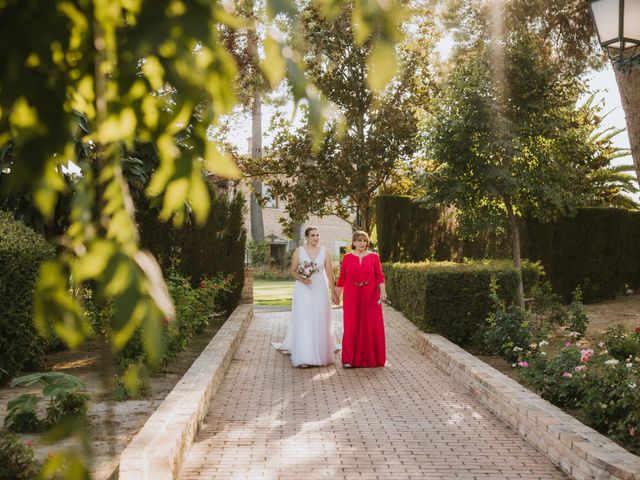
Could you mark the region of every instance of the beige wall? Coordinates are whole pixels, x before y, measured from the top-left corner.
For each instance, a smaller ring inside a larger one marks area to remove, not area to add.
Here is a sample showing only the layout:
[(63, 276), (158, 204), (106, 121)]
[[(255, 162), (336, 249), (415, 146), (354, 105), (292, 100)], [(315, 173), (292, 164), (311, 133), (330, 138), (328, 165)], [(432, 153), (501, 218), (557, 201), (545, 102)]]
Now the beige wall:
[[(349, 245), (351, 241), (352, 229), (351, 225), (343, 220), (335, 216), (326, 216), (321, 218), (313, 215), (302, 225), (302, 232), (308, 225), (314, 225), (320, 230), (320, 243), (330, 251), (336, 259), (339, 255), (339, 250), (341, 246)], [(277, 208), (263, 207), (263, 217), (265, 237), (272, 235), (283, 241), (289, 241), (289, 239), (283, 234), (279, 219), (287, 216), (286, 210), (278, 203)], [(250, 191), (247, 185), (242, 182), (240, 189), (244, 194), (246, 201), (246, 211), (244, 222), (249, 238), (251, 238), (251, 234), (249, 210), (249, 199)]]

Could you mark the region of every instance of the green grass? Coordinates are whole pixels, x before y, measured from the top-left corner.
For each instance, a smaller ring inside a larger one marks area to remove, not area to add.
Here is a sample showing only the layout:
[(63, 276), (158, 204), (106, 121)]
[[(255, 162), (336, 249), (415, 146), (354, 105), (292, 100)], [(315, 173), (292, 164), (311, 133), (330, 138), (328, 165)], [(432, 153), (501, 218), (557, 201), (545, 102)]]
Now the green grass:
[(254, 304), (257, 305), (283, 306), (287, 306), (291, 305), (292, 296), (294, 284), (294, 280), (254, 280)]

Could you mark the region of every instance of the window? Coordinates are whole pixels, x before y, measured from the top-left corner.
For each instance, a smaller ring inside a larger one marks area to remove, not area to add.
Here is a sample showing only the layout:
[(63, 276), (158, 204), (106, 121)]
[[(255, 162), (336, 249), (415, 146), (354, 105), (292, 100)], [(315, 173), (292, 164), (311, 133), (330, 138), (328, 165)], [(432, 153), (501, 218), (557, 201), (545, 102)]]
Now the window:
[(280, 202), (278, 198), (274, 198), (270, 197), (270, 188), (268, 184), (263, 184), (262, 187), (262, 194), (265, 199), (265, 208), (280, 208)]

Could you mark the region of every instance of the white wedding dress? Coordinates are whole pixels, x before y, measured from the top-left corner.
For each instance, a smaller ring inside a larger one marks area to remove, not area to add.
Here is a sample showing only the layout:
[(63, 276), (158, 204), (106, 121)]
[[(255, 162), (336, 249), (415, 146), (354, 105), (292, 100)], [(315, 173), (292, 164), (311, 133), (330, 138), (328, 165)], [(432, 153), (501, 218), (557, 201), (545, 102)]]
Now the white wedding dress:
[(333, 329), (330, 299), (324, 268), (326, 249), (322, 247), (316, 259), (311, 259), (304, 247), (299, 247), (299, 253), (298, 257), (300, 262), (308, 261), (315, 262), (319, 270), (311, 276), (311, 285), (308, 286), (296, 280), (294, 287), (290, 328), (284, 340), (280, 343), (272, 344), (276, 349), (290, 352), (293, 366), (308, 365), (326, 365), (334, 363), (334, 351), (339, 348)]

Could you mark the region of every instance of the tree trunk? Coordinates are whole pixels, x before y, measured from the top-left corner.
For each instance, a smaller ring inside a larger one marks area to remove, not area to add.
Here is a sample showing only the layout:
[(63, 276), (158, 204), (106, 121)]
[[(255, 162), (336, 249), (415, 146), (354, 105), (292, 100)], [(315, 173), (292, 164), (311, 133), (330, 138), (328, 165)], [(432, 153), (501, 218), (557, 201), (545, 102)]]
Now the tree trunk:
[(519, 229), (516, 216), (515, 216), (511, 202), (505, 199), (505, 205), (507, 210), (508, 218), (512, 236), (513, 248), (513, 257), (514, 265), (516, 269), (518, 286), (517, 295), (517, 299), (518, 305), (521, 309), (525, 309), (524, 294), (524, 290), (522, 276), (522, 272), (521, 251)]
[[(264, 242), (265, 236), (262, 209), (257, 200), (256, 193), (262, 194), (262, 182), (259, 180), (251, 180), (252, 191), (250, 199), (251, 238), (256, 242)], [(252, 111), (252, 134), (251, 159), (258, 159), (262, 158), (262, 131), (261, 120), (262, 100), (261, 93), (256, 89), (253, 96)], [(257, 58), (257, 40), (256, 31), (249, 29), (247, 39), (247, 48), (249, 55), (253, 58)]]
[(290, 244), (290, 251), (292, 251), (296, 248), (302, 244), (301, 241), (302, 234), (301, 231), (302, 223), (298, 222), (295, 222), (292, 227), (293, 235), (292, 239), (289, 244)]
[(628, 73), (621, 72), (614, 68), (616, 79), (620, 94), (622, 106), (625, 114), (627, 128), (630, 144), (630, 149), (638, 180), (640, 183), (640, 66), (637, 66)]

